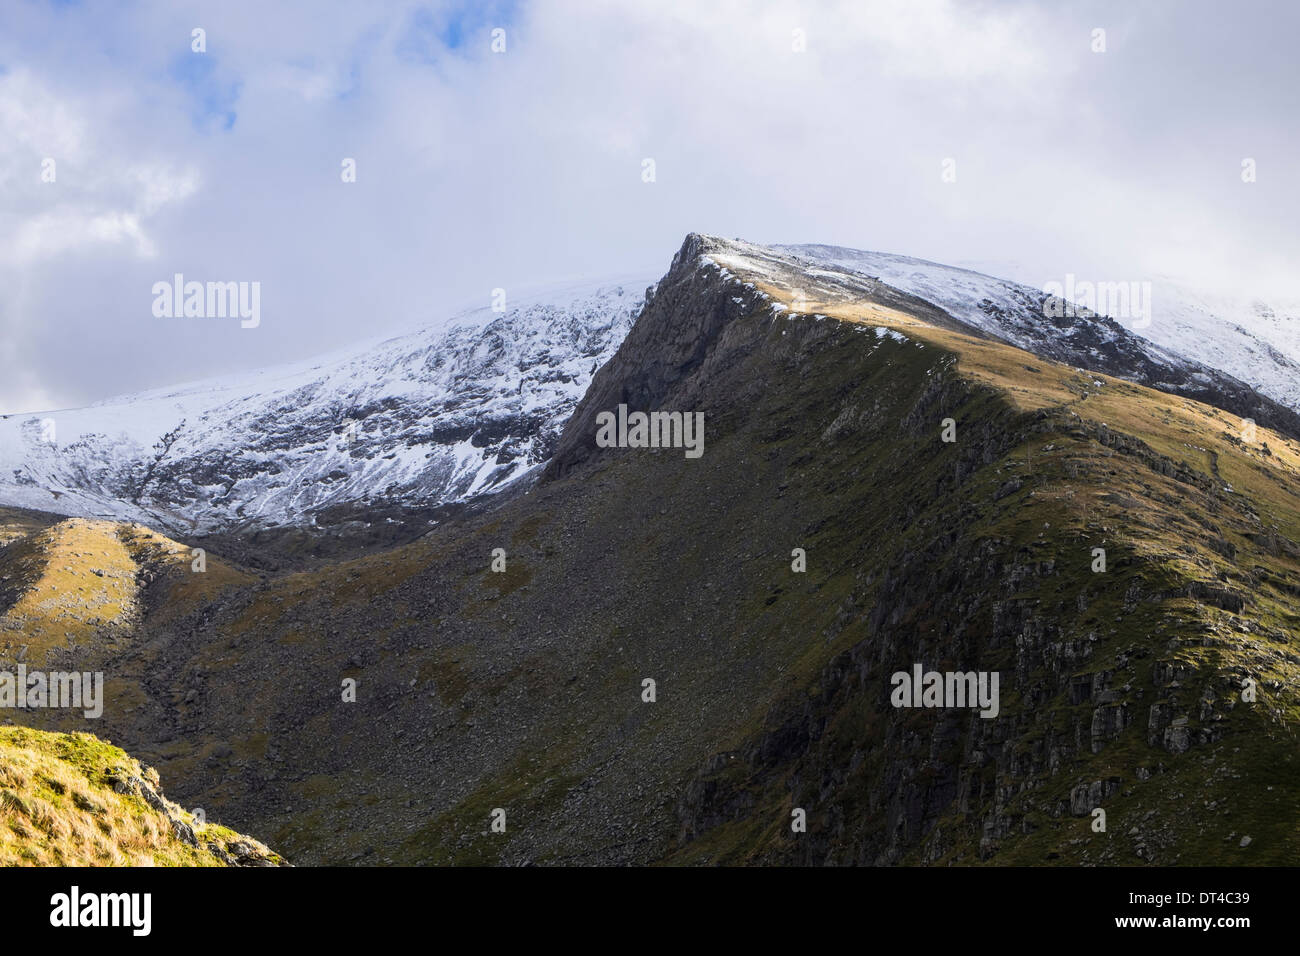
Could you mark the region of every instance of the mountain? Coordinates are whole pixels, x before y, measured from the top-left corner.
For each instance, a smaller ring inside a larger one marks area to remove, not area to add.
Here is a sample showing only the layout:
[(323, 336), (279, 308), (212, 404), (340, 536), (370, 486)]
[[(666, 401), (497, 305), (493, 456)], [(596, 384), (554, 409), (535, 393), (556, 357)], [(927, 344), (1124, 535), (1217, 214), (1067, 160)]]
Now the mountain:
[[(0, 504), (78, 516), (138, 522), (214, 544), (258, 564), (277, 547), (278, 557), (334, 554), (338, 529), (378, 545), (414, 538), (455, 508), (494, 491), (523, 488), (549, 460), (562, 428), (593, 376), (622, 342), (653, 283), (640, 280), (568, 285), (516, 305), (497, 318), (485, 310), (445, 332), (421, 331), (313, 362), (127, 396), (82, 409), (0, 417)], [(1300, 325), (1260, 304), (1220, 303), (1255, 331), (1209, 312), (1208, 301), (1163, 285), (1153, 298), (1154, 320), (1140, 334), (1115, 319), (1062, 305), (1038, 289), (969, 271), (900, 256), (817, 245), (769, 246), (714, 240), (717, 262), (786, 281), (796, 300), (807, 295), (886, 295), (937, 325), (999, 340), (1047, 358), (1203, 401), (1300, 438)]]
[(156, 390), (73, 410), (5, 416), (0, 420), (0, 503), (76, 516), (136, 521), (169, 531), (246, 530), (326, 520), (332, 509), (409, 506), (427, 508), (466, 500), (514, 482), (547, 459), (558, 433), (592, 375), (622, 340), (643, 300), (647, 282), (566, 286), (518, 304), (483, 324), (486, 309), (444, 332), (419, 332), (391, 339), (359, 352), (223, 380)]
[[(1047, 356), (872, 277), (738, 242), (690, 235), (563, 427), (545, 467), (524, 493), (492, 496), (400, 545), (287, 573), (252, 571), (215, 553), (197, 574), (180, 545), (114, 521), (88, 526), (17, 512), (0, 521), (10, 606), (51, 621), (49, 640), (4, 657), (95, 666), (112, 675), (111, 698), (93, 728), (161, 769), (184, 804), (209, 808), (304, 864), (1286, 864), (1298, 858), (1300, 683), (1300, 441), (1262, 423), (1255, 432), (1223, 402), (1284, 417), (1282, 407), (1186, 362), (1162, 364), (1125, 330), (1087, 315), (1045, 337)], [(704, 415), (703, 455), (672, 447), (612, 447), (599, 436), (620, 412)], [(897, 695), (897, 678), (919, 670), (998, 677), (996, 712)], [(108, 622), (62, 641), (56, 624), (83, 614)], [(23, 719), (86, 731), (79, 716), (29, 711)], [(1213, 400), (1151, 388), (1145, 377)]]

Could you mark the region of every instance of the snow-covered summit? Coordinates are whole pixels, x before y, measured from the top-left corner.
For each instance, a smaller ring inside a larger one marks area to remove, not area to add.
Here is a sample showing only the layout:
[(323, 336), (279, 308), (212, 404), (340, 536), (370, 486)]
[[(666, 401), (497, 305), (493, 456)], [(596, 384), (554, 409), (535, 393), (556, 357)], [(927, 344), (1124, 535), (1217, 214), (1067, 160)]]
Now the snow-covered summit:
[(444, 504), (504, 486), (546, 460), (562, 426), (595, 371), (621, 342), (643, 303), (648, 280), (571, 286), (516, 305), (484, 324), (477, 314), (446, 331), (409, 333), (356, 352), (222, 379), (148, 391), (70, 410), (0, 417), (0, 503), (67, 514), (135, 520), (175, 530), (214, 530), (309, 521), (324, 508), (374, 499), (416, 505)]
[[(1156, 309), (1154, 287), (1113, 284), (1085, 286), (1059, 282), (1061, 289), (1039, 289), (963, 269), (895, 255), (819, 245), (768, 246), (708, 236), (693, 236), (682, 250), (698, 257), (701, 268), (716, 267), (745, 286), (760, 284), (780, 288), (796, 310), (801, 302), (866, 300), (907, 311), (927, 323), (981, 337), (993, 337), (1047, 359), (1120, 378), (1218, 407), (1294, 438), (1300, 438), (1300, 395), (1294, 394), (1300, 364), (1283, 349), (1296, 347), (1281, 330), (1294, 328), (1282, 320), (1270, 329), (1256, 323), (1258, 333), (1212, 316), (1201, 316), (1193, 329), (1186, 309), (1177, 323), (1172, 317), (1174, 297), (1166, 297), (1161, 310)], [(1131, 329), (1100, 306), (1123, 301), (1122, 292), (1130, 292), (1124, 317), (1135, 326)], [(1263, 335), (1277, 335), (1278, 345), (1263, 340)], [(1081, 300), (1069, 290), (1093, 293)]]
[[(1214, 368), (1246, 383), (1265, 396), (1300, 412), (1300, 301), (1266, 301), (1260, 298), (1201, 293), (1169, 279), (1151, 279), (1149, 314), (1141, 316), (1111, 315), (1120, 327), (1154, 346), (1146, 351), (1157, 362), (1194, 363)], [(772, 246), (774, 250), (804, 259), (811, 269), (818, 265), (868, 276), (941, 307), (952, 316), (1031, 351), (1042, 352), (1044, 333), (1052, 334), (1052, 325), (1045, 322), (1041, 306), (1045, 290), (969, 270), (904, 256), (821, 245)]]

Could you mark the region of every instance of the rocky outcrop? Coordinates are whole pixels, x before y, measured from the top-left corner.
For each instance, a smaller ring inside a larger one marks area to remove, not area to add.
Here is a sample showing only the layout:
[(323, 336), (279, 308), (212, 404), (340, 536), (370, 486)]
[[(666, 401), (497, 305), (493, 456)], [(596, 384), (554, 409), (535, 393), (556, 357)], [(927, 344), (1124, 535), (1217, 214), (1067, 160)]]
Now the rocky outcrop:
[(188, 811), (164, 797), (157, 772), (89, 734), (54, 734), (18, 727), (0, 729), (0, 820), (5, 828), (0, 840), (0, 863), (11, 865), (115, 866), (128, 865), (273, 867), (289, 865), (278, 855), (254, 839), (207, 821), (201, 811)]

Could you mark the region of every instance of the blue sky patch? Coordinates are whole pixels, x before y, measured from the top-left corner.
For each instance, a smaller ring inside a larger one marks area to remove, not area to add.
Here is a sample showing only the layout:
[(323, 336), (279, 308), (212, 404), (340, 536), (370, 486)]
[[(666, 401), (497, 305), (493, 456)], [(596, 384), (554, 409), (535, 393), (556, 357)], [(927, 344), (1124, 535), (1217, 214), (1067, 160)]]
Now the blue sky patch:
[(410, 17), (404, 31), (403, 38), (397, 43), (396, 52), (405, 59), (432, 64), (437, 62), (443, 54), (470, 48), (476, 43), (487, 45), (491, 29), (500, 26), (507, 27), (514, 21), (517, 10), (517, 0), (498, 0), (494, 2), (477, 2), (473, 0), (460, 0), (446, 9), (437, 11), (428, 7), (418, 9)]
[(217, 62), (210, 53), (185, 52), (177, 56), (173, 61), (170, 73), (186, 93), (192, 103), (192, 118), (196, 127), (202, 128), (214, 122), (227, 131), (233, 127), (237, 117), (235, 107), (241, 87), (240, 81), (220, 79)]

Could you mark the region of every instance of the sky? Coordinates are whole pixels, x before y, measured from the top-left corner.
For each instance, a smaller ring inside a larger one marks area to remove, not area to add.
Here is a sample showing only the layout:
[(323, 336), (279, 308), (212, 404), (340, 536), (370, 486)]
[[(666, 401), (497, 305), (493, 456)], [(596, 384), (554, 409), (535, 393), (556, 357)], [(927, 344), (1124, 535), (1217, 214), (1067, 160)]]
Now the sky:
[[(0, 414), (72, 407), (128, 392), (297, 360), (420, 326), (437, 326), (463, 310), (563, 279), (661, 274), (689, 231), (765, 242), (834, 244), (983, 267), (1041, 287), (1070, 273), (1103, 281), (1172, 277), (1216, 291), (1295, 297), (1300, 250), (1300, 59), (1294, 56), (1300, 5), (1288, 3), (879, 0), (505, 0), (365, 3), (287, 0), (85, 3), (9, 0), (0, 6)], [(155, 316), (154, 283), (187, 280), (259, 283), (261, 320)]]

